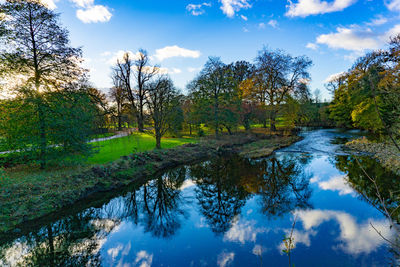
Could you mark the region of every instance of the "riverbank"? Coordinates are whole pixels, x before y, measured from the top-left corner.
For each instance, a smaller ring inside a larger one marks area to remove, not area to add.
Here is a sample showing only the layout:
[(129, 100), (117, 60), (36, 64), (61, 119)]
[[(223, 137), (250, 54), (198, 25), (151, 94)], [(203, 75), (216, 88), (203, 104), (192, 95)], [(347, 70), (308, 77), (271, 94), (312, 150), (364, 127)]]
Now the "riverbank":
[(380, 143), (372, 142), (365, 138), (360, 138), (347, 143), (345, 146), (354, 151), (371, 154), (372, 156), (380, 162), (383, 167), (391, 171), (397, 175), (400, 175), (400, 153), (393, 143), (388, 142), (384, 143)]
[(140, 179), (148, 179), (168, 169), (187, 164), (198, 162), (223, 153), (238, 153), (247, 157), (254, 158), (268, 156), (275, 150), (301, 139), (296, 136), (277, 136), (269, 137), (265, 135), (249, 134), (239, 134), (232, 136), (224, 136), (217, 140), (212, 138), (205, 138), (197, 144), (188, 144), (175, 148), (138, 153), (122, 157), (118, 160), (105, 164), (92, 167), (82, 167), (73, 171), (69, 175), (63, 172), (47, 178), (21, 182), (3, 177), (0, 192), (0, 232), (7, 231), (21, 223), (36, 219), (66, 207), (100, 192), (112, 191), (125, 186)]

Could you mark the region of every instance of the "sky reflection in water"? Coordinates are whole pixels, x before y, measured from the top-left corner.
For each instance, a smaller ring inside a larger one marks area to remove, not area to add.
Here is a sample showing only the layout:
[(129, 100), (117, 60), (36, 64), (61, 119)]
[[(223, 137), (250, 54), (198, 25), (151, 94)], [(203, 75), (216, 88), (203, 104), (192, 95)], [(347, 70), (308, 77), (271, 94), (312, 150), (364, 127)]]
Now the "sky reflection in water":
[[(339, 146), (329, 143), (336, 137), (349, 134), (324, 130), (304, 134), (306, 139), (267, 159), (252, 161), (231, 156), (173, 170), (106, 203), (100, 208), (90, 208), (59, 219), (51, 224), (29, 233), (22, 232), (0, 243), (0, 265), (16, 263), (21, 255), (25, 255), (23, 265), (58, 265), (155, 266), (287, 266), (289, 258), (282, 252), (284, 248), (283, 239), (290, 234), (294, 218), (298, 218), (293, 233), (295, 247), (292, 253), (292, 261), (297, 266), (383, 266), (388, 264), (392, 256), (385, 242), (371, 227), (371, 223), (386, 237), (391, 237), (389, 225), (380, 212), (359, 195), (373, 196), (359, 181), (360, 171), (350, 157), (339, 151)], [(378, 175), (391, 175), (366, 159), (361, 162)]]

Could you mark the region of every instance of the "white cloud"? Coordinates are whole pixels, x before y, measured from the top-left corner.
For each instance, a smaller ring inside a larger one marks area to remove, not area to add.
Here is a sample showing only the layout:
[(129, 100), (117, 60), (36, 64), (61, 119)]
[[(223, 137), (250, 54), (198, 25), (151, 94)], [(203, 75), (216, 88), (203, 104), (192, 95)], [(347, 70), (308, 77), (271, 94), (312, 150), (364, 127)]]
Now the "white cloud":
[(307, 48), (314, 50), (317, 50), (318, 49), (318, 45), (314, 43), (309, 43), (306, 45), (306, 49)]
[(140, 53), (141, 52), (132, 53), (134, 52), (130, 51), (119, 50), (113, 54), (110, 52), (108, 52), (108, 51), (101, 54), (104, 57), (110, 57), (108, 56), (112, 55), (112, 57), (107, 59), (108, 58), (103, 59), (110, 65), (116, 65), (117, 63), (117, 61), (122, 61), (125, 54), (128, 53), (130, 58), (133, 60), (139, 59)]
[(211, 3), (205, 3), (207, 2), (200, 4), (189, 4), (186, 6), (186, 10), (190, 12), (191, 12), (192, 15), (197, 16), (201, 15), (205, 13), (205, 11), (203, 7), (210, 7), (212, 6)]
[(323, 82), (328, 83), (334, 81), (338, 78), (346, 74), (346, 72), (338, 72), (340, 73), (335, 73), (327, 77), (325, 81)]
[(235, 13), (241, 10), (242, 9), (246, 9), (251, 8), (251, 3), (250, 5), (249, 0), (220, 0), (220, 1), (222, 4), (221, 9), (225, 15), (226, 15), (231, 18), (234, 17)]
[[(153, 254), (149, 254), (149, 253), (143, 250), (139, 252), (138, 252), (136, 256), (135, 262), (135, 266), (146, 267), (150, 267), (152, 264), (153, 258)], [(140, 266), (139, 264), (140, 262)]]
[(185, 49), (175, 45), (176, 46), (169, 46), (159, 49), (156, 50), (156, 54), (154, 55), (158, 60), (162, 61), (169, 58), (175, 57), (194, 58), (199, 58), (201, 54), (200, 51), (194, 50)]
[(259, 23), (258, 28), (261, 29), (265, 29), (266, 27), (265, 23)]
[(394, 26), (385, 33), (382, 37), (382, 41), (385, 42), (387, 42), (391, 39), (389, 38), (397, 35), (400, 34), (400, 24), (398, 24)]
[(219, 267), (223, 267), (227, 266), (233, 262), (235, 255), (233, 252), (228, 253), (226, 252), (222, 252), (222, 253), (218, 255), (217, 263)]
[(241, 18), (245, 21), (248, 21), (248, 18), (246, 16), (242, 15), (241, 14)]
[(114, 248), (111, 248), (107, 250), (107, 254), (113, 259), (114, 262), (115, 259), (119, 254), (122, 250), (123, 248), (122, 244), (118, 244), (118, 246)]
[(313, 179), (312, 183), (318, 183), (319, 188), (323, 189), (321, 190), (338, 191), (340, 195), (349, 195), (347, 194), (353, 195), (355, 194), (354, 190), (350, 187), (346, 181), (346, 176), (335, 176), (328, 179), (330, 180), (325, 181), (321, 181), (318, 179)]
[(93, 6), (94, 4), (94, 0), (69, 0), (78, 6), (81, 7), (86, 7)]
[(387, 8), (392, 11), (400, 11), (400, 0), (389, 0), (391, 1), (387, 1), (386, 4)]
[(225, 233), (224, 237), (224, 241), (238, 242), (242, 244), (244, 244), (247, 242), (255, 242), (258, 234), (260, 233), (267, 232), (267, 229), (262, 228), (258, 228), (254, 225), (256, 225), (256, 221), (251, 221), (241, 220), (237, 217), (228, 232)]
[(108, 8), (108, 7), (101, 5), (93, 5), (95, 6), (91, 6), (86, 9), (81, 9), (77, 10), (76, 14), (77, 16), (82, 22), (87, 23), (107, 22), (111, 19), (112, 15)]
[(56, 4), (54, 4), (60, 0), (41, 0), (41, 3), (45, 6), (51, 10), (53, 10), (57, 8)]
[[(338, 246), (346, 253), (355, 255), (363, 253), (369, 253), (375, 250), (382, 245), (386, 243), (385, 242), (372, 227), (370, 223), (387, 238), (391, 239), (393, 232), (390, 231), (389, 223), (385, 220), (376, 221), (372, 219), (367, 222), (359, 224), (356, 222), (355, 218), (345, 212), (326, 210), (310, 210), (297, 211), (298, 219), (302, 222), (305, 232), (306, 233), (298, 233), (298, 243), (302, 243), (309, 247), (310, 241), (308, 237), (311, 235), (316, 235), (316, 228), (318, 227), (323, 223), (329, 221), (334, 220), (338, 223), (340, 232), (338, 239), (343, 243)], [(294, 237), (294, 241), (296, 242), (296, 237)]]
[(371, 22), (366, 23), (366, 25), (371, 26), (379, 26), (387, 23), (388, 21), (388, 19), (382, 16), (379, 16), (375, 18), (370, 21)]
[(346, 28), (344, 27), (339, 27), (335, 33), (323, 34), (317, 37), (317, 43), (326, 45), (331, 48), (338, 49), (343, 49), (351, 51), (362, 51), (371, 49), (375, 49), (379, 48), (380, 44), (379, 40), (377, 40), (375, 33), (368, 29), (361, 29), (357, 27)]
[(277, 20), (273, 20), (273, 19), (269, 21), (268, 24), (269, 25), (274, 28), (277, 28), (278, 27), (278, 23)]
[(287, 6), (288, 10), (285, 15), (291, 17), (306, 17), (310, 15), (324, 14), (339, 11), (341, 11), (355, 3), (358, 0), (335, 0), (332, 2), (323, 1), (319, 0), (298, 0), (298, 2), (294, 3), (288, 0), (289, 4)]

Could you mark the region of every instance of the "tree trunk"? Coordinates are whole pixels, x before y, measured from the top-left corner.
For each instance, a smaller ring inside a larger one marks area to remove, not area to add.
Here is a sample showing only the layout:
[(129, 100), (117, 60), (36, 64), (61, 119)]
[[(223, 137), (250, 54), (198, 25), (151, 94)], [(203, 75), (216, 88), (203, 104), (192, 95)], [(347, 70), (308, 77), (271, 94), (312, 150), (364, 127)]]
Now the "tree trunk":
[(143, 113), (141, 110), (138, 116), (138, 131), (140, 132), (144, 132), (144, 124)]
[(190, 136), (192, 136), (192, 126), (190, 122), (189, 125)]
[(267, 119), (263, 119), (263, 128), (267, 128)]
[(156, 149), (161, 149), (161, 135), (157, 134), (156, 135)]
[(274, 111), (272, 111), (270, 117), (270, 128), (271, 132), (275, 132), (276, 130), (276, 112)]
[(118, 116), (118, 131), (121, 131), (122, 129), (122, 118), (120, 114)]
[(47, 143), (46, 137), (45, 122), (44, 113), (42, 103), (42, 101), (39, 96), (37, 100), (38, 115), (39, 125), (39, 133), (40, 139), (39, 143), (40, 151), (39, 159), (40, 163), (40, 169), (45, 169), (46, 165)]

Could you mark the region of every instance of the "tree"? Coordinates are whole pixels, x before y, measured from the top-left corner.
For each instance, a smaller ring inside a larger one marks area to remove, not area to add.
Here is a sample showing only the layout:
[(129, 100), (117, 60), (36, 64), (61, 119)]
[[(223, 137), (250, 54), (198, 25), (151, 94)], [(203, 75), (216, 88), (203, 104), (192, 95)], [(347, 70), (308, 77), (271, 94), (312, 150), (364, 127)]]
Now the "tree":
[(132, 80), (132, 71), (134, 63), (132, 57), (129, 53), (124, 53), (122, 60), (117, 60), (117, 65), (113, 68), (113, 72), (112, 77), (114, 85), (118, 84), (117, 85), (123, 89), (130, 104), (130, 109), (135, 115), (138, 123), (140, 119), (137, 104), (137, 97), (132, 85), (131, 78)]
[[(45, 115), (45, 102), (43, 97), (46, 92), (59, 91), (79, 86), (72, 84), (79, 84), (84, 76), (85, 70), (80, 67), (81, 57), (81, 50), (69, 46), (68, 31), (60, 27), (58, 23), (58, 15), (44, 6), (37, 0), (6, 0), (0, 7), (2, 17), (8, 17), (2, 21), (3, 35), (1, 39), (2, 47), (0, 55), (0, 76), (8, 81), (8, 86), (14, 90), (14, 94), (23, 95), (34, 107), (31, 114), (32, 118), (36, 116), (37, 133), (39, 137), (38, 144), (39, 155), (41, 168), (45, 167), (47, 159), (47, 152), (49, 143)], [(33, 138), (31, 142), (36, 142), (37, 138)]]
[(148, 108), (151, 115), (153, 121), (154, 133), (156, 140), (156, 148), (161, 150), (161, 139), (164, 134), (169, 130), (174, 119), (173, 115), (175, 110), (174, 107), (176, 103), (177, 95), (178, 95), (176, 90), (171, 79), (165, 76), (160, 76), (155, 80), (150, 83), (146, 89), (148, 92)]
[(118, 77), (118, 73), (116, 72), (115, 71), (112, 77), (113, 81), (113, 86), (110, 90), (109, 92), (109, 96), (112, 102), (115, 103), (115, 109), (116, 113), (115, 116), (117, 119), (118, 130), (121, 131), (122, 129), (122, 116), (123, 110), (127, 97), (126, 90), (124, 90), (123, 86), (120, 79)]
[(135, 78), (137, 85), (137, 93), (136, 91), (138, 114), (138, 128), (139, 132), (144, 132), (144, 109), (146, 105), (147, 95), (148, 91), (147, 90), (147, 83), (150, 82), (153, 77), (159, 73), (159, 67), (155, 66), (149, 66), (149, 57), (147, 51), (140, 49), (138, 57), (134, 63), (134, 70)]
[[(147, 51), (140, 49), (137, 55), (131, 55), (131, 53), (126, 52), (123, 56), (122, 60), (118, 59), (116, 67), (114, 69), (113, 80), (119, 80), (118, 82), (125, 91), (132, 108), (136, 115), (138, 126), (138, 132), (144, 132), (144, 128), (145, 108), (147, 104), (148, 87), (147, 85), (156, 75), (160, 73), (160, 68), (157, 66), (150, 66), (149, 62), (150, 60)], [(132, 82), (135, 82), (136, 86), (132, 84)]]
[(276, 118), (280, 109), (281, 105), (284, 101), (286, 96), (294, 92), (294, 91), (305, 79), (309, 79), (310, 75), (308, 71), (312, 64), (312, 61), (308, 58), (304, 56), (298, 57), (293, 57), (280, 50), (272, 51), (265, 48), (260, 51), (256, 59), (256, 67), (255, 80), (257, 91), (256, 96), (262, 101), (266, 101), (269, 113), (271, 131), (276, 131)]
[(232, 125), (236, 124), (238, 120), (238, 111), (240, 107), (240, 102), (237, 82), (234, 77), (232, 66), (227, 66), (218, 58), (210, 57), (199, 76), (188, 85), (188, 89), (194, 101), (196, 111), (204, 122), (211, 122), (213, 128), (218, 138), (221, 126), (226, 126), (230, 133)]

